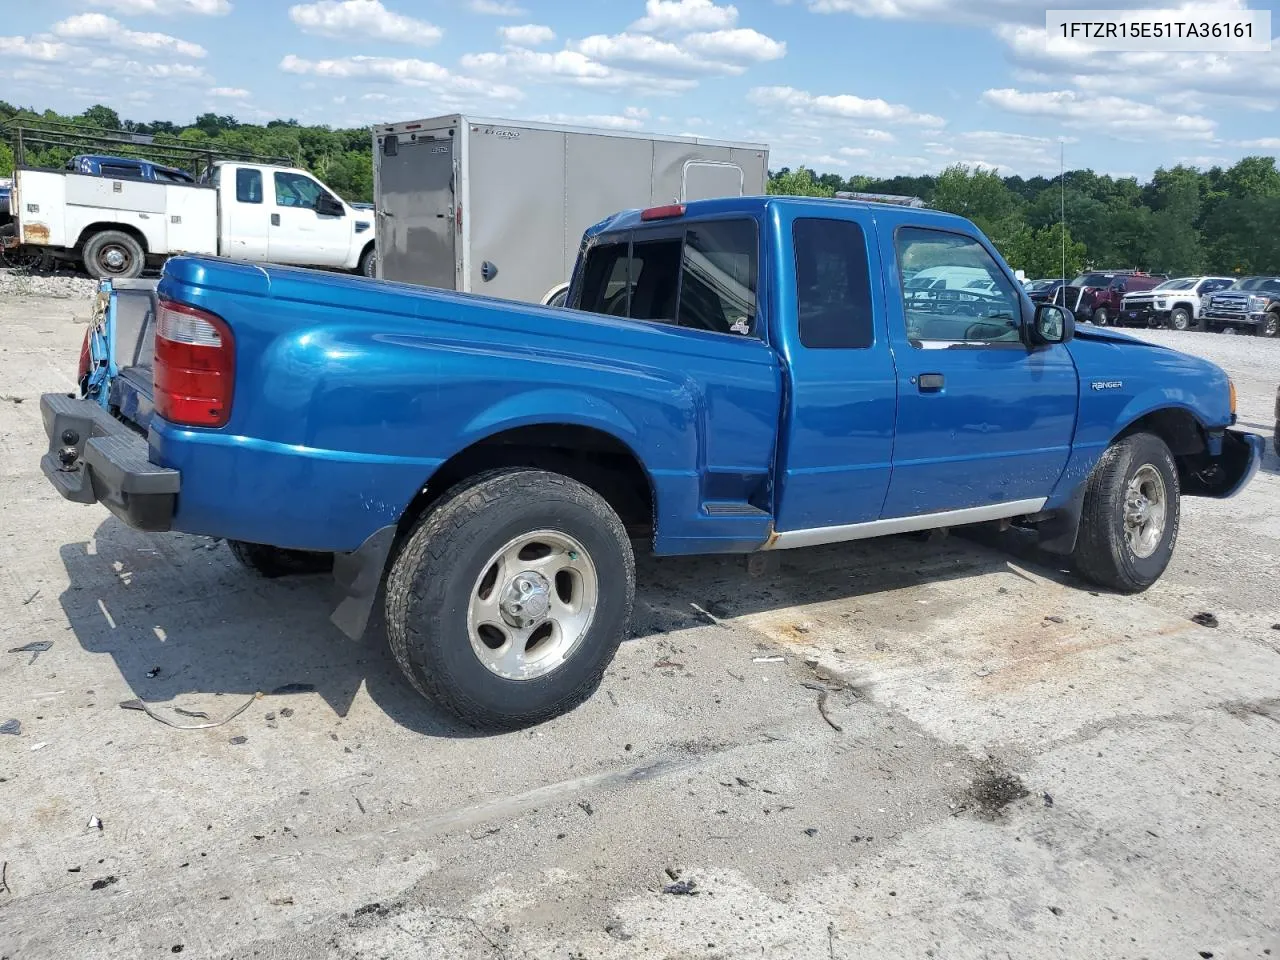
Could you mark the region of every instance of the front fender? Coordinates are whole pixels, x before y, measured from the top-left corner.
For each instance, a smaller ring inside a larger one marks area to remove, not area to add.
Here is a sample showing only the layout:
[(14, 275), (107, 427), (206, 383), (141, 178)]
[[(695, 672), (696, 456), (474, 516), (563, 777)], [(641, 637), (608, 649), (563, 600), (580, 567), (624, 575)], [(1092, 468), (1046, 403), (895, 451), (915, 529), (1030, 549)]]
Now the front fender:
[(1222, 436), (1220, 453), (1206, 457), (1207, 465), (1202, 468), (1191, 471), (1185, 481), (1183, 491), (1184, 495), (1226, 499), (1236, 496), (1248, 485), (1260, 468), (1265, 448), (1265, 440), (1256, 434), (1226, 429)]

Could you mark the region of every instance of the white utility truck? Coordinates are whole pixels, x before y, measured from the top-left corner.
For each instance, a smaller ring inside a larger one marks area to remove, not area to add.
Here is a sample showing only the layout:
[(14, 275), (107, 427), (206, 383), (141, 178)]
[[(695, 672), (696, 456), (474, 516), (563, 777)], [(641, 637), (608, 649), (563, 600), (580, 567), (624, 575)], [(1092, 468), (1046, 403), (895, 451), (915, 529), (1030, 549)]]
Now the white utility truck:
[(375, 204), (380, 278), (528, 302), (561, 303), (585, 229), (617, 211), (710, 198), (765, 194), (768, 176), (768, 149), (765, 145), (521, 121), (485, 119), (455, 114), (373, 127)]
[[(10, 202), (14, 222), (6, 229), (5, 246), (82, 264), (87, 273), (101, 279), (138, 277), (146, 266), (157, 266), (170, 255), (189, 253), (374, 273), (374, 223), (371, 211), (354, 209), (309, 173), (293, 166), (242, 159), (216, 159), (208, 151), (126, 133), (108, 132), (90, 135), (72, 131), (16, 128), (13, 132), (16, 165)], [(189, 183), (149, 175), (152, 164), (121, 158), (119, 163), (71, 164), (72, 168), (42, 169), (26, 161), (84, 149), (162, 155), (165, 162), (188, 162), (199, 182)]]

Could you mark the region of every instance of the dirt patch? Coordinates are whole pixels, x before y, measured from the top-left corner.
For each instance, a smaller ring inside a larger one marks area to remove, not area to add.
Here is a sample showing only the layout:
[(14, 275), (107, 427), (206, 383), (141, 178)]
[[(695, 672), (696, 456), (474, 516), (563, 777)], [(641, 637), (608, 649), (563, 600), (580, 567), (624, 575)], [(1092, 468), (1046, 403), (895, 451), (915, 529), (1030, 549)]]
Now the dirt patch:
[(1030, 792), (1018, 776), (993, 764), (988, 764), (978, 770), (962, 798), (959, 811), (972, 811), (981, 818), (994, 821), (1003, 816), (1004, 809), (1012, 802), (1028, 797)]
[(1221, 709), (1237, 719), (1248, 720), (1253, 717), (1261, 717), (1280, 723), (1280, 698), (1265, 698), (1267, 699), (1232, 701), (1221, 705)]

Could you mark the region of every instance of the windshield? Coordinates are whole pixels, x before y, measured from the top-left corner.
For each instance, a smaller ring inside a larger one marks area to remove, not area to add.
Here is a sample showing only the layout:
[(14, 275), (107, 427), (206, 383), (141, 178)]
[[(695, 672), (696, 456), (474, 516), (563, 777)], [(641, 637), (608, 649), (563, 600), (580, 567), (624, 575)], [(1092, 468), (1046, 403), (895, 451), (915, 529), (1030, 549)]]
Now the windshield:
[(1233, 290), (1250, 291), (1280, 292), (1280, 278), (1249, 277), (1239, 280), (1229, 289)]
[(1185, 290), (1194, 288), (1197, 282), (1197, 278), (1180, 278), (1166, 281), (1153, 288), (1157, 291), (1162, 291)]
[(1107, 286), (1114, 275), (1099, 273), (1080, 274), (1072, 283), (1071, 286), (1082, 287), (1103, 287)]

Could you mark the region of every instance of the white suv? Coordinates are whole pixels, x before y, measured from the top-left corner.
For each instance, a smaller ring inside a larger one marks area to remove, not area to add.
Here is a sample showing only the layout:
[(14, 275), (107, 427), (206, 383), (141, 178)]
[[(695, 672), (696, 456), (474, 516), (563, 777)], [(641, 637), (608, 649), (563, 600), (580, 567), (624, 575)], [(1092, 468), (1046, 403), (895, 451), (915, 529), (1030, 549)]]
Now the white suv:
[(1170, 279), (1152, 289), (1132, 293), (1124, 296), (1118, 321), (1122, 326), (1167, 326), (1177, 330), (1200, 329), (1201, 298), (1232, 285), (1234, 278), (1202, 276)]

